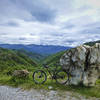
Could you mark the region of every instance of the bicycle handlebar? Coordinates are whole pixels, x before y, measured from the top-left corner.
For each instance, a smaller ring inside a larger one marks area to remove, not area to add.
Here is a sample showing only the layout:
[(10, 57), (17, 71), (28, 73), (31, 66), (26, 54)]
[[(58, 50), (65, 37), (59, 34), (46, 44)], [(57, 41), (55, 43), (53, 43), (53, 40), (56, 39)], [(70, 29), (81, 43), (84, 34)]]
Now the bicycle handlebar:
[[(41, 65), (45, 68), (48, 68), (51, 67), (46, 64)], [(54, 65), (56, 67), (60, 65), (58, 62), (52, 65)]]

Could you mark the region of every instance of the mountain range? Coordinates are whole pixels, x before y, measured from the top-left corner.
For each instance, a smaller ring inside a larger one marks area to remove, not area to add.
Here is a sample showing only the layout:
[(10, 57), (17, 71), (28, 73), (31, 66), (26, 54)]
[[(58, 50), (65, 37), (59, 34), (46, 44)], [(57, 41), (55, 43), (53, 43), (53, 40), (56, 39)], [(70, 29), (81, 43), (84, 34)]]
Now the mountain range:
[(72, 48), (70, 47), (69, 47), (65, 46), (67, 47), (62, 46), (58, 46), (48, 45), (35, 45), (33, 44), (29, 45), (15, 44), (0, 44), (0, 47), (9, 49), (13, 49), (18, 50), (23, 49), (29, 52), (37, 53), (40, 54), (45, 55), (43, 54), (48, 55), (55, 54), (55, 53), (66, 50)]
[[(37, 49), (31, 48), (35, 46), (33, 45), (34, 46), (30, 45), (32, 46), (26, 45), (28, 46), (22, 45), (13, 45), (5, 44), (1, 44), (0, 46), (3, 48), (0, 48), (0, 71), (4, 70), (6, 74), (6, 72), (6, 70), (8, 74), (8, 72), (12, 72), (12, 70), (21, 69), (25, 69), (27, 68), (29, 70), (33, 70), (34, 67), (35, 69), (35, 67), (40, 65), (41, 64), (45, 63), (51, 66), (53, 66), (57, 61), (58, 63), (60, 58), (66, 51), (67, 50), (70, 48), (64, 47), (61, 48), (63, 49), (58, 49), (62, 47), (61, 46), (60, 47), (54, 46), (44, 46), (40, 45), (36, 48), (38, 48), (37, 51), (37, 53), (40, 47), (43, 49), (41, 49), (43, 54), (42, 54), (31, 52), (29, 51), (35, 50)], [(87, 45), (94, 45), (95, 43), (99, 43), (100, 41), (96, 41), (94, 42), (84, 43)], [(51, 51), (52, 52), (48, 51), (50, 52), (43, 52), (44, 49), (44, 51), (48, 49), (47, 47), (49, 47), (49, 51), (51, 47), (52, 48)], [(55, 50), (56, 53), (54, 53)], [(53, 52), (52, 51), (53, 48)], [(4, 49), (5, 48), (7, 49)]]

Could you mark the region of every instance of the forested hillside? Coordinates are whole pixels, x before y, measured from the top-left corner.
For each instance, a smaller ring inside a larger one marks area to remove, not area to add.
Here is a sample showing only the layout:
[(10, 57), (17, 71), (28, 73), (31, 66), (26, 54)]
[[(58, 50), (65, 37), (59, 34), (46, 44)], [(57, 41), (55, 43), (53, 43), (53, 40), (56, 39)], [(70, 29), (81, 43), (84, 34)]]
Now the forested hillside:
[(59, 62), (60, 58), (66, 51), (63, 51), (59, 52), (55, 54), (51, 55), (44, 59), (45, 60), (41, 63), (46, 63), (47, 65), (51, 65), (55, 64)]
[(15, 52), (15, 51), (2, 48), (0, 48), (0, 71), (3, 71), (7, 69), (7, 70), (10, 69), (8, 70), (22, 69), (31, 69), (32, 67), (36, 67), (37, 65), (37, 63), (33, 60), (29, 58), (29, 57), (24, 54), (19, 52)]
[(38, 53), (32, 52), (27, 51), (23, 49), (15, 50), (14, 48), (14, 51), (18, 54), (23, 54), (27, 56), (38, 63), (40, 63), (40, 61), (44, 59), (44, 58), (48, 56), (49, 55), (43, 55)]

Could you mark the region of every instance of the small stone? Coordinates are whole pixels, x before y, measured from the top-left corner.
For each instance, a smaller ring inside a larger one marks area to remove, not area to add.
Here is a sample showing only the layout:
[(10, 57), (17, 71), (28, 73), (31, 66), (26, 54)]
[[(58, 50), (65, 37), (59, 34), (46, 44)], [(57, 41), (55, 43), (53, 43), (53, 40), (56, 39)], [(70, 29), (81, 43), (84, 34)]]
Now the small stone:
[(50, 89), (50, 90), (54, 88), (51, 86), (49, 86), (48, 89)]

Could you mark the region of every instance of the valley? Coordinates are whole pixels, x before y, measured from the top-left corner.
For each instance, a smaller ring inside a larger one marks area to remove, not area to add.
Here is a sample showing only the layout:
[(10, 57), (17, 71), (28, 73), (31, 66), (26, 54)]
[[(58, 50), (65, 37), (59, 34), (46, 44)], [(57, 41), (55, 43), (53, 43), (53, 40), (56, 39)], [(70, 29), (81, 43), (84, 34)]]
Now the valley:
[[(32, 75), (35, 70), (39, 69), (43, 69), (45, 71), (42, 66), (43, 63), (45, 63), (52, 67), (53, 68), (55, 63), (59, 62), (59, 60), (61, 57), (68, 49), (66, 47), (66, 51), (65, 49), (55, 53), (51, 54), (44, 54), (46, 55), (42, 54), (31, 52), (28, 51), (23, 49), (24, 48), (18, 49), (14, 49), (16, 48), (10, 49), (9, 49), (1, 47), (0, 50), (0, 84), (2, 85), (6, 85), (14, 87), (19, 87), (26, 90), (29, 89), (42, 89), (49, 90), (50, 85), (52, 88), (52, 90), (63, 91), (75, 92), (80, 94), (81, 95), (88, 97), (93, 97), (100, 98), (100, 91), (99, 93), (100, 87), (100, 80), (97, 80), (96, 84), (98, 84), (94, 87), (89, 88), (82, 86), (68, 86), (56, 84), (56, 82), (54, 80), (48, 79), (46, 83), (44, 84), (39, 85), (34, 83), (33, 80)], [(15, 70), (21, 70), (24, 69), (29, 71), (29, 77), (26, 79), (15, 78), (17, 79), (15, 80), (14, 81), (12, 74), (14, 71)], [(99, 100), (98, 98), (97, 100)]]

